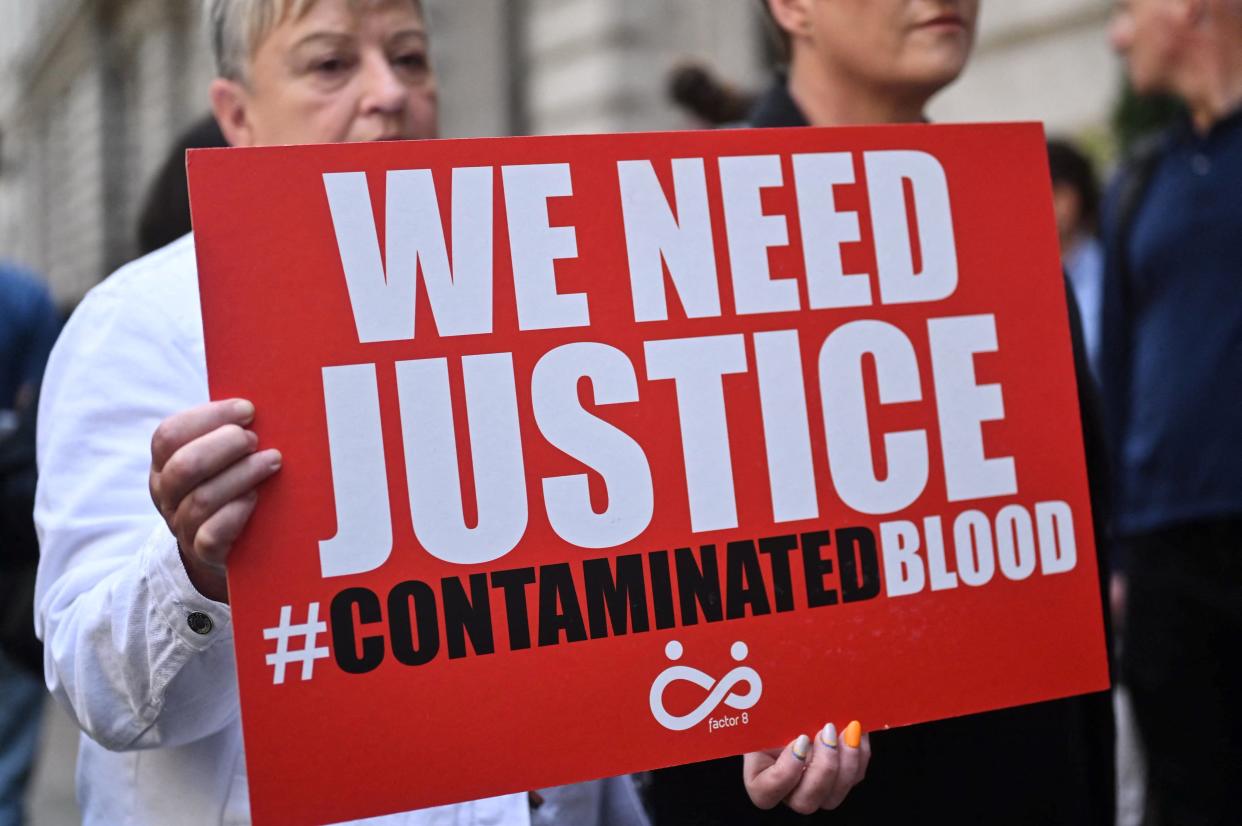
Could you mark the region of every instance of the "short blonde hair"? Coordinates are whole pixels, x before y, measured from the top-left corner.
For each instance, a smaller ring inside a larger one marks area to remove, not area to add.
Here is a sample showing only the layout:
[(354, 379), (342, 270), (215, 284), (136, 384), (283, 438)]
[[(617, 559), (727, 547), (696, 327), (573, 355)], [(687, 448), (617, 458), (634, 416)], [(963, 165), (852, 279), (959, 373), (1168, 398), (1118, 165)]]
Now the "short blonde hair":
[[(296, 19), (307, 13), (318, 0), (206, 0), (205, 6), (206, 24), (216, 64), (217, 76), (238, 81), (244, 81), (249, 60), (265, 36), (275, 27), (288, 18)], [(382, 2), (380, 0), (349, 0), (354, 5)], [(421, 0), (410, 0), (421, 15), (423, 10)]]

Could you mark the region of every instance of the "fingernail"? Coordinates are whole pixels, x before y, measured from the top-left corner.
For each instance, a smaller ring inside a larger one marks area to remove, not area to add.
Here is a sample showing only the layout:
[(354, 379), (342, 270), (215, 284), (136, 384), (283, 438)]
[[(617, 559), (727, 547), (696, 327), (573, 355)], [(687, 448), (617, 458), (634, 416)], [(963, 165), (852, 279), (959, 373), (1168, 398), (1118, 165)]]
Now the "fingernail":
[(843, 738), (847, 746), (851, 748), (859, 748), (861, 741), (862, 731), (860, 722), (856, 720), (850, 722), (843, 732)]
[(238, 400), (234, 402), (234, 410), (236, 415), (245, 421), (252, 419), (255, 413), (255, 407), (249, 400)]
[(811, 741), (809, 736), (803, 734), (798, 737), (792, 745), (792, 751), (794, 756), (800, 761), (804, 761), (809, 751)]
[(270, 466), (273, 471), (280, 469), (283, 463), (283, 455), (278, 451), (273, 449), (270, 461)]
[(821, 742), (828, 747), (834, 749), (838, 748), (838, 733), (834, 724), (830, 722), (823, 728), (821, 735)]

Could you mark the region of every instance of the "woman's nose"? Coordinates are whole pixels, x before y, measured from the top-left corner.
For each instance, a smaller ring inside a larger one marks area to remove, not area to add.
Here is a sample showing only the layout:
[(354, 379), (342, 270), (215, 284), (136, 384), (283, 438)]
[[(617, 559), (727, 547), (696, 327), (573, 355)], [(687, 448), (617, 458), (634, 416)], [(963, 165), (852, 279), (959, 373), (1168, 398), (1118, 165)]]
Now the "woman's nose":
[(409, 90), (385, 56), (381, 55), (373, 55), (366, 60), (364, 66), (364, 109), (398, 114), (406, 106)]

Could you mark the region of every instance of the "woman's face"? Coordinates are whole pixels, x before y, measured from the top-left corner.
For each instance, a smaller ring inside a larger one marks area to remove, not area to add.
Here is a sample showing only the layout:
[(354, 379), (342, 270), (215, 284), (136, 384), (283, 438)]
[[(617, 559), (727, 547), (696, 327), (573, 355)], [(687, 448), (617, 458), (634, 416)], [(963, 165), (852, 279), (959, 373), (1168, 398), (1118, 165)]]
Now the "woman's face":
[(907, 90), (920, 94), (930, 94), (951, 83), (964, 68), (973, 44), (980, 0), (803, 0), (805, 19), (802, 32), (792, 32), (796, 43), (811, 49), (820, 64), (862, 85), (880, 90)]
[(437, 132), (437, 85), (429, 61), (427, 27), (411, 0), (381, 0), (361, 3), (348, 0), (318, 0), (302, 18), (284, 20), (265, 37), (252, 56), (246, 84), (233, 84), (241, 103), (233, 132), (222, 122), (231, 143), (246, 145), (270, 145), (406, 139), (435, 137)]
[(1114, 49), (1124, 57), (1132, 86), (1141, 94), (1172, 91), (1173, 77), (1185, 24), (1185, 6), (1172, 0), (1117, 0), (1110, 26), (1110, 39)]

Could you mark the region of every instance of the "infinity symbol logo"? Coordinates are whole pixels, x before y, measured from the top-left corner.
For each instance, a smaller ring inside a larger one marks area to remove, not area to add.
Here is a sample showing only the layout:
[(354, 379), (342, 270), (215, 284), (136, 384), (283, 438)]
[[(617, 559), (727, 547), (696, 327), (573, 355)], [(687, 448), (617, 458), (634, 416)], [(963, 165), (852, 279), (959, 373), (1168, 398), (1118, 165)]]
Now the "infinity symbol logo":
[[(651, 687), (649, 698), (650, 709), (657, 722), (669, 730), (682, 731), (691, 728), (704, 720), (722, 703), (736, 710), (744, 710), (753, 707), (761, 697), (762, 680), (754, 669), (744, 665), (734, 668), (718, 681), (702, 671), (685, 665), (674, 665), (660, 673)], [(709, 692), (705, 700), (685, 717), (669, 714), (664, 705), (663, 696), (668, 686), (677, 681), (689, 682)], [(682, 657), (684, 650), (680, 642), (673, 640), (666, 645), (665, 656), (674, 663)], [(743, 662), (749, 653), (746, 643), (738, 641), (731, 646), (731, 655), (734, 661)], [(733, 689), (743, 682), (747, 684), (747, 692), (741, 695)]]

